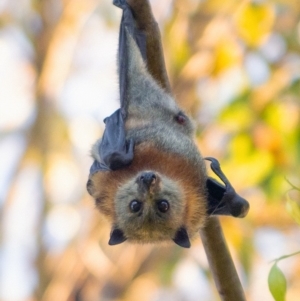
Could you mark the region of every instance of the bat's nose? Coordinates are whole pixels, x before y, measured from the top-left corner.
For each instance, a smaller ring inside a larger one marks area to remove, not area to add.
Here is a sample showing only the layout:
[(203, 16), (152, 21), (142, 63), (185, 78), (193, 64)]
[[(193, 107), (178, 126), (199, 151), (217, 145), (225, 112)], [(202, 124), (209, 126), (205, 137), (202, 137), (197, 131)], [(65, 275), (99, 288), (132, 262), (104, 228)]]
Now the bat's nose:
[(149, 190), (150, 186), (151, 186), (155, 184), (157, 178), (155, 174), (156, 173), (150, 172), (144, 172), (140, 175), (139, 179), (140, 183), (147, 187)]

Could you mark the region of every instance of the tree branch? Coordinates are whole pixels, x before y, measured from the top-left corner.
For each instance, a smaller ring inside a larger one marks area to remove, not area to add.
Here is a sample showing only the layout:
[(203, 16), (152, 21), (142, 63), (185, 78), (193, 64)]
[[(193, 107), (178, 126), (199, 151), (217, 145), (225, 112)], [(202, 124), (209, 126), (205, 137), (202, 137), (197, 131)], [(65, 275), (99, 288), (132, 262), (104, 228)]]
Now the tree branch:
[(171, 90), (169, 81), (168, 76), (166, 70), (160, 33), (158, 25), (153, 16), (150, 4), (148, 0), (127, 0), (127, 2), (131, 8), (135, 19), (137, 23), (137, 27), (145, 33), (146, 37), (147, 60), (147, 64), (148, 70), (153, 77), (165, 90), (167, 92), (171, 94)]
[(222, 301), (246, 301), (245, 296), (239, 279), (233, 262), (227, 246), (219, 220), (217, 217), (210, 217), (207, 222), (206, 227), (201, 230), (200, 234), (207, 257), (214, 280), (218, 291)]

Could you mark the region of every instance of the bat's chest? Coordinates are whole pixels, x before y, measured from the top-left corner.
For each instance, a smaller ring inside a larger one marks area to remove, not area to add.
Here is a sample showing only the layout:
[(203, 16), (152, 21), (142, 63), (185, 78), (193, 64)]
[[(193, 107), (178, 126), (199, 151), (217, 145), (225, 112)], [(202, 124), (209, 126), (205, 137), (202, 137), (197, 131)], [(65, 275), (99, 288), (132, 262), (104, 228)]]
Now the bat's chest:
[[(144, 142), (136, 146), (134, 155), (134, 159), (128, 170), (129, 173), (135, 174), (138, 172), (145, 170), (154, 170), (161, 173), (169, 176), (176, 179), (184, 179), (188, 186), (192, 186), (199, 187), (199, 183), (203, 182), (203, 179), (206, 178), (206, 172), (204, 163), (199, 152), (193, 152), (193, 154), (187, 153), (184, 155), (179, 153), (166, 151), (162, 150), (158, 148), (152, 143)], [(190, 159), (193, 157), (195, 159)]]

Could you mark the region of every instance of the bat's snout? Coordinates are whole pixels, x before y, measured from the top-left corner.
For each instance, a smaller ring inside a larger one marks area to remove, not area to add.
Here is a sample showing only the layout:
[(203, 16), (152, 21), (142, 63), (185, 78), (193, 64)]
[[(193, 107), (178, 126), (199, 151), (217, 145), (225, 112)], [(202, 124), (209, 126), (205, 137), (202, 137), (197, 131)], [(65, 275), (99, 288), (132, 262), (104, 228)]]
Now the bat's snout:
[(146, 191), (152, 193), (153, 193), (155, 189), (158, 185), (159, 176), (155, 173), (151, 171), (145, 171), (147, 172), (143, 172), (138, 176), (137, 181), (139, 186), (144, 192)]
[(144, 186), (149, 189), (151, 186), (155, 185), (157, 178), (156, 174), (153, 172), (143, 172), (139, 177), (139, 182)]

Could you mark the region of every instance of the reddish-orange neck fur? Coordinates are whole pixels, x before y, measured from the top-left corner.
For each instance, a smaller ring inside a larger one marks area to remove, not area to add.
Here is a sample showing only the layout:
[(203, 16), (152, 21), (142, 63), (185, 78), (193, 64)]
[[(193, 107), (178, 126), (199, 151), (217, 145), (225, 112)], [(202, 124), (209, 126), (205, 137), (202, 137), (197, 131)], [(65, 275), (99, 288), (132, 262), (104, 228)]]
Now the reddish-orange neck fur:
[(114, 204), (113, 200), (119, 185), (124, 183), (129, 179), (136, 176), (139, 171), (150, 170), (155, 171), (172, 179), (178, 182), (184, 193), (185, 203), (187, 204), (185, 221), (187, 227), (199, 223), (199, 219), (204, 220), (206, 213), (206, 198), (203, 184), (206, 180), (205, 175), (201, 174), (190, 162), (176, 154), (164, 152), (152, 146), (141, 144), (135, 147), (134, 160), (128, 167), (114, 171), (97, 172), (93, 177), (94, 184), (97, 189), (94, 195), (100, 210), (110, 218), (114, 219)]

